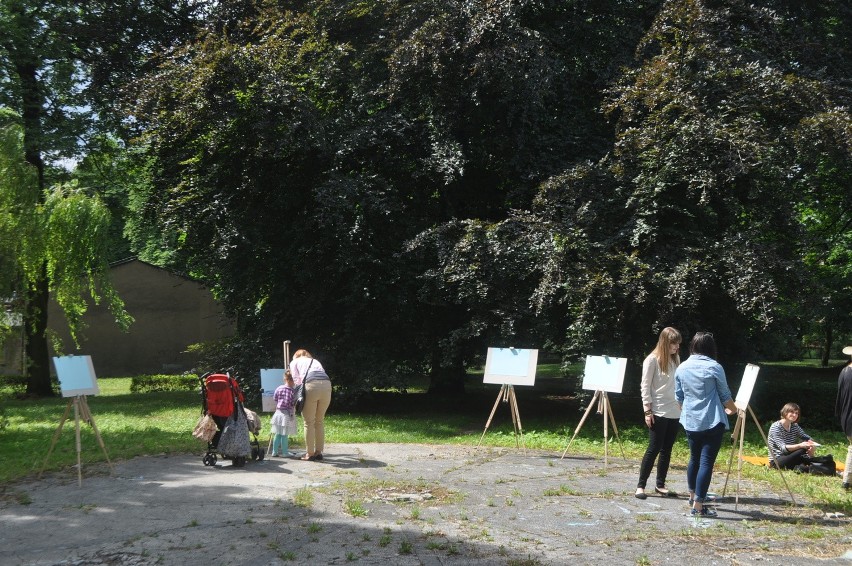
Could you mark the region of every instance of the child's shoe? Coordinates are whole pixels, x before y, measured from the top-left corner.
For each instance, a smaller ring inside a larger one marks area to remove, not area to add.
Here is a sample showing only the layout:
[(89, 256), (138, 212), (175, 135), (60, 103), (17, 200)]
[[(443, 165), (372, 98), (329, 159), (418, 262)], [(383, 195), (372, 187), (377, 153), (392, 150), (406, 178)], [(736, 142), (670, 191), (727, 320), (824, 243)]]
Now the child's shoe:
[(717, 517), (717, 512), (713, 509), (705, 506), (699, 511), (693, 508), (691, 511), (691, 516), (710, 517)]

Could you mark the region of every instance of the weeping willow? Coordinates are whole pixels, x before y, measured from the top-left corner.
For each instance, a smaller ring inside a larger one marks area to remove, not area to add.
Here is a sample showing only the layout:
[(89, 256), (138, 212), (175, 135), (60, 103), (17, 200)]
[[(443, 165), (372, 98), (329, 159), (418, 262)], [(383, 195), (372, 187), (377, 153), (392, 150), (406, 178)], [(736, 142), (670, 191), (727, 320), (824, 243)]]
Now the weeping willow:
[[(46, 274), (50, 293), (65, 314), (72, 337), (77, 344), (79, 333), (84, 327), (83, 318), (90, 300), (95, 304), (105, 301), (120, 328), (127, 329), (132, 321), (108, 276), (107, 248), (110, 213), (99, 197), (86, 192), (74, 182), (51, 186), (40, 196), (35, 168), (23, 159), (23, 132), (18, 115), (8, 110), (0, 109), (0, 297), (14, 309), (27, 310), (21, 302), (26, 295), (23, 291), (35, 285), (39, 278)], [(55, 351), (61, 352), (61, 344), (54, 344)], [(38, 329), (45, 334), (48, 329)]]

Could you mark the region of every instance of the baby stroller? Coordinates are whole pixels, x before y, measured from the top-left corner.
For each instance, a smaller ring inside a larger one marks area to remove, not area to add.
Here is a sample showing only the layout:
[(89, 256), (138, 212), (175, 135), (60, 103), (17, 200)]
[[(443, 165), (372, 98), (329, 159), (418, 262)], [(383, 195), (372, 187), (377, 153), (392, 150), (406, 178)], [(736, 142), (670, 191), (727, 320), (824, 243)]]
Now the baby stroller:
[[(243, 467), (249, 455), (253, 460), (263, 460), (266, 452), (265, 448), (260, 447), (257, 435), (260, 431), (260, 420), (255, 412), (243, 408), (244, 396), (236, 380), (227, 373), (209, 372), (201, 376), (202, 414), (210, 415), (216, 424), (218, 430), (208, 444), (207, 451), (202, 459), (205, 466), (214, 466), (217, 461), (217, 453), (226, 459), (231, 459), (234, 467)], [(222, 447), (219, 446), (223, 433), (227, 435)]]

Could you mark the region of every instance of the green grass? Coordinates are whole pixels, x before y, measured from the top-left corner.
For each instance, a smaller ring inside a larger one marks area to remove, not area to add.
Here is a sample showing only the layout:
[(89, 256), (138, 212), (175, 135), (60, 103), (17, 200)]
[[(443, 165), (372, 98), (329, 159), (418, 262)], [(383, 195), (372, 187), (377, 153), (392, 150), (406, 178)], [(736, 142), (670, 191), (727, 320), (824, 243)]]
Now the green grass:
[[(464, 398), (434, 398), (422, 393), (377, 392), (353, 408), (333, 407), (326, 419), (326, 435), (331, 443), (371, 443), (478, 444), (500, 388), (473, 377)], [(130, 378), (99, 378), (100, 394), (86, 398), (111, 460), (116, 461), (142, 455), (195, 453), (201, 456), (207, 446), (190, 435), (201, 413), (201, 398), (197, 392), (129, 393)], [(15, 400), (11, 391), (0, 388), (0, 403), (9, 424), (0, 434), (0, 484), (32, 476), (41, 469), (52, 440), (69, 399)], [(558, 365), (553, 364), (534, 388), (516, 388), (526, 448), (563, 453), (589, 401), (588, 391), (572, 395)], [(766, 402), (772, 409), (760, 416), (766, 430), (782, 399), (798, 399), (807, 408), (813, 388), (836, 389), (836, 371), (812, 375), (800, 367), (766, 365), (765, 380), (773, 382), (760, 397), (778, 392), (779, 397)], [(640, 420), (639, 401), (627, 395), (610, 397), (619, 432), (620, 446), (610, 428), (609, 458), (620, 458), (622, 446), (627, 459), (638, 463), (647, 445), (647, 433)], [(839, 479), (791, 475), (785, 475), (795, 495), (800, 493), (826, 509), (852, 515), (852, 501), (841, 491)], [(569, 454), (604, 456), (603, 419), (592, 412), (571, 446)], [(500, 403), (483, 440), (483, 445), (513, 447), (517, 444), (507, 404)], [(76, 463), (73, 410), (46, 465), (46, 470), (67, 469)], [(824, 445), (820, 453), (832, 453), (839, 462), (845, 459), (847, 441), (839, 430), (811, 427), (806, 408), (802, 426)], [(105, 460), (90, 426), (81, 423), (83, 467)], [(744, 478), (769, 482), (777, 493), (787, 492), (777, 472), (744, 463), (742, 470)], [(746, 424), (745, 455), (765, 455), (766, 448), (751, 418)], [(673, 452), (673, 465), (685, 466), (689, 454), (682, 434)], [(730, 451), (724, 446), (717, 462), (717, 469), (725, 469)], [(262, 445), (268, 436), (268, 415), (263, 415)], [(299, 438), (290, 442), (299, 447)]]

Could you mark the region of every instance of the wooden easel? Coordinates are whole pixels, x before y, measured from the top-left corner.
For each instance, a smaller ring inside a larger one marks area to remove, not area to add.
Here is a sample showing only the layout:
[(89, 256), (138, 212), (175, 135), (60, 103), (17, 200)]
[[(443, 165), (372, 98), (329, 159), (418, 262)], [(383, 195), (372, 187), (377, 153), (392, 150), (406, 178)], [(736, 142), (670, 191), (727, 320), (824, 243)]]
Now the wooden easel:
[[(503, 383), (501, 388), (486, 424), (483, 433), (477, 446), (480, 446), (496, 412), (498, 406), (501, 400), (505, 403), (509, 403), (513, 424), (516, 443), (516, 448), (522, 446), (526, 456), (526, 450), (516, 397), (513, 385)], [(520, 435), (520, 446), (517, 440)]]
[(571, 445), (578, 434), (596, 401), (598, 405), (597, 414), (604, 414), (604, 426), (603, 430), (605, 457), (605, 470), (608, 463), (608, 423), (611, 423), (617, 439), (621, 448), (622, 457), (626, 459), (626, 456), (618, 432), (611, 406), (606, 391), (596, 390), (591, 400), (572, 437), (562, 455), (563, 460)]
[(112, 465), (110, 461), (103, 441), (87, 404), (87, 397), (84, 395), (78, 395), (70, 398), (58, 427), (55, 432), (48, 452), (38, 476), (40, 479), (44, 470), (53, 451), (73, 404), (75, 425), (78, 481), (78, 486), (82, 487), (81, 443), (80, 420), (86, 421), (92, 426), (98, 443), (103, 451), (110, 469), (110, 474), (114, 473)]
[[(734, 441), (738, 440), (738, 464), (737, 491), (735, 497), (735, 510), (737, 509), (743, 459), (743, 449), (746, 419), (745, 414), (746, 410), (750, 413), (753, 420), (764, 441), (768, 451), (771, 451), (767, 436), (765, 435), (759, 422), (750, 406), (746, 404), (746, 409), (739, 409), (737, 413), (737, 420), (732, 435)], [(733, 446), (729, 458), (727, 473), (722, 492), (722, 496), (724, 497), (727, 487), (731, 471), (734, 454)], [(780, 468), (776, 468), (791, 498), (793, 504), (796, 504), (793, 494), (787, 483), (782, 470)]]

